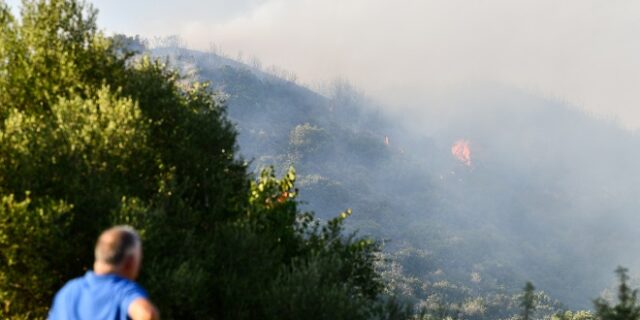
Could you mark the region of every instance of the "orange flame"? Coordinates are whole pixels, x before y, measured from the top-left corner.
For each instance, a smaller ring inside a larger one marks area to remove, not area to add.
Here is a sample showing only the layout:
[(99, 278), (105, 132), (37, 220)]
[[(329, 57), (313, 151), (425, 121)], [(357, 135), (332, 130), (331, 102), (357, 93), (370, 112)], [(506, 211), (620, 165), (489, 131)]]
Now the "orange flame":
[(462, 140), (462, 139), (457, 141), (452, 145), (451, 150), (452, 155), (467, 166), (471, 166), (471, 155), (470, 144), (468, 140)]

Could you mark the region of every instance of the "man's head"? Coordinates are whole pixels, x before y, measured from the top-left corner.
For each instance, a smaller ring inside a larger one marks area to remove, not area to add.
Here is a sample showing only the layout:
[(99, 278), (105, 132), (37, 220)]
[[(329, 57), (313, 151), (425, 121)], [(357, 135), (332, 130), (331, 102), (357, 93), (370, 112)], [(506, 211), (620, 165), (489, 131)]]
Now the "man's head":
[(95, 249), (95, 256), (94, 271), (97, 273), (114, 273), (131, 280), (135, 280), (139, 273), (142, 257), (142, 247), (140, 239), (136, 231), (132, 228), (128, 226), (115, 226), (103, 232), (98, 239)]

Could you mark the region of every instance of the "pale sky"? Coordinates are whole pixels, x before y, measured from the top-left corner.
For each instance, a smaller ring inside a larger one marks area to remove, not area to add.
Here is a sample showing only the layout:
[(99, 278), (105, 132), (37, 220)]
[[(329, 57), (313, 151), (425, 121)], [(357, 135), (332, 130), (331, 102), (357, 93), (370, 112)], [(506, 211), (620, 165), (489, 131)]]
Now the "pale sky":
[(630, 128), (640, 129), (640, 39), (640, 1), (629, 0), (311, 0), (95, 0), (94, 4), (100, 11), (99, 24), (108, 32), (119, 32), (149, 37), (178, 34), (193, 48), (208, 49), (213, 42), (234, 57), (240, 51), (245, 57), (255, 56), (261, 59), (264, 65), (276, 65), (295, 72), (304, 83), (318, 83), (339, 77), (348, 79), (371, 96), (395, 108), (418, 108), (426, 95), (462, 85), (491, 82), (522, 88), (528, 91), (565, 100), (598, 115), (614, 117)]

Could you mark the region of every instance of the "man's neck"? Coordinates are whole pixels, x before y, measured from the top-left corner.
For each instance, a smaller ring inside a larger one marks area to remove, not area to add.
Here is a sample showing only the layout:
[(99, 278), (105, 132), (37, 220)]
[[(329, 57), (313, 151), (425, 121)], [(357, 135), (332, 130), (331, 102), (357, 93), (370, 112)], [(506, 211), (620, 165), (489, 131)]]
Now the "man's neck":
[(122, 276), (118, 269), (113, 267), (114, 266), (107, 265), (103, 263), (96, 262), (95, 264), (94, 262), (93, 272), (97, 275), (106, 275), (111, 274), (115, 275)]

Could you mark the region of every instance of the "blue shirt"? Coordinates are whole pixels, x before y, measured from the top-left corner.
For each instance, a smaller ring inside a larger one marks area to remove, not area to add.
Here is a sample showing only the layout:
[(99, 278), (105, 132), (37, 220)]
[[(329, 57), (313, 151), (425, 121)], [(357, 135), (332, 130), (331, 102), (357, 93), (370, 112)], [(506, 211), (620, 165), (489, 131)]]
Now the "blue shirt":
[(147, 294), (144, 289), (134, 282), (124, 278), (112, 274), (102, 275), (96, 275), (94, 272), (90, 271), (83, 276), (69, 281), (65, 285), (56, 295), (49, 313), (48, 320), (82, 320), (86, 319), (99, 320), (124, 320), (128, 319), (128, 309), (130, 304), (138, 298), (147, 298)]

